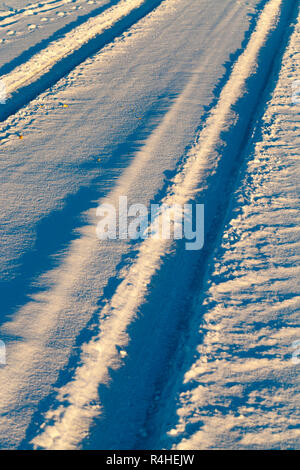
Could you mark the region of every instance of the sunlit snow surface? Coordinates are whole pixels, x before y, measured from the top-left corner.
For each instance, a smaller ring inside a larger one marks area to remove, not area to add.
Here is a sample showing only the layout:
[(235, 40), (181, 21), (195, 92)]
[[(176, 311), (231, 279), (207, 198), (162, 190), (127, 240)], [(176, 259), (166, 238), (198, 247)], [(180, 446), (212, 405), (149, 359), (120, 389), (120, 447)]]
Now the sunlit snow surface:
[[(300, 363), (299, 359), (300, 261), (299, 219), (300, 167), (299, 157), (300, 135), (299, 100), (292, 92), (300, 73), (300, 25), (299, 20), (284, 57), (278, 81), (256, 134), (248, 148), (250, 157), (240, 176), (239, 188), (234, 194), (227, 223), (219, 246), (214, 257), (205, 292), (200, 293), (193, 306), (198, 319), (193, 326), (200, 334), (196, 357), (185, 373), (177, 413), (179, 418), (177, 426), (169, 432), (177, 449), (206, 448), (273, 449), (299, 448), (299, 377)], [(195, 352), (195, 340), (191, 338), (191, 351)]]
[[(0, 74), (8, 95), (0, 110), (6, 116), (0, 127), (1, 306), (0, 335), (7, 348), (7, 365), (0, 368), (0, 439), (2, 448), (74, 448), (124, 449), (141, 448), (299, 448), (297, 409), (297, 364), (292, 361), (293, 343), (300, 338), (297, 321), (299, 241), (298, 232), (299, 219), (298, 110), (293, 84), (299, 77), (299, 32), (297, 27), (284, 56), (280, 77), (267, 75), (285, 34), (296, 2), (285, 0), (253, 1), (212, 0), (116, 1), (55, 0), (33, 4), (10, 0), (0, 5)], [(130, 203), (158, 201), (170, 204), (199, 200), (206, 205), (206, 224), (211, 240), (203, 252), (189, 254), (173, 242), (148, 240), (134, 244), (124, 241), (100, 242), (96, 237), (96, 206), (103, 202), (116, 203), (120, 195), (127, 195)], [(272, 91), (263, 120), (245, 149), (244, 143), (261, 101), (266, 84)], [(224, 233), (215, 220), (220, 209), (227, 222)], [(221, 197), (224, 189), (234, 194), (225, 204)]]

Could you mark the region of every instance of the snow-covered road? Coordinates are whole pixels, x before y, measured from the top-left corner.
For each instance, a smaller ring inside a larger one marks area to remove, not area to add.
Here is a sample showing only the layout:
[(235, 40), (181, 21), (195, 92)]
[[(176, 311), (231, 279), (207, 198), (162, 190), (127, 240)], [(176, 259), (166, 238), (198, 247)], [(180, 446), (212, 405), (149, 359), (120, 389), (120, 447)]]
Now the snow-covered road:
[[(0, 368), (0, 441), (3, 448), (74, 448), (123, 449), (171, 446), (202, 448), (219, 446), (218, 433), (212, 434), (216, 422), (221, 419), (223, 429), (230, 429), (232, 415), (207, 413), (204, 429), (196, 423), (203, 421), (201, 397), (195, 411), (182, 391), (180, 381), (192, 357), (182, 351), (182, 340), (187, 337), (192, 351), (199, 336), (199, 298), (204, 296), (208, 305), (221, 295), (198, 287), (205, 277), (209, 283), (208, 262), (218, 242), (226, 210), (231, 220), (234, 203), (229, 203), (238, 168), (251, 152), (247, 145), (253, 120), (267, 99), (265, 90), (277, 79), (272, 71), (277, 66), (293, 28), (288, 27), (295, 16), (296, 2), (289, 0), (250, 1), (170, 0), (157, 1), (131, 0), (86, 2), (76, 0), (47, 2), (26, 6), (18, 5), (0, 14), (0, 26), (7, 32), (0, 48), (7, 47), (7, 57), (0, 71), (7, 92), (6, 103), (0, 106), (0, 144), (1, 254), (1, 336), (7, 347), (7, 366)], [(187, 252), (181, 243), (151, 239), (133, 243), (126, 240), (99, 241), (96, 236), (96, 207), (103, 202), (116, 203), (121, 195), (128, 197), (128, 203), (186, 203), (190, 201), (205, 203), (205, 250)], [(216, 371), (210, 394), (229, 400), (222, 383), (231, 380)], [(294, 44), (285, 57), (288, 80), (292, 69), (294, 82), (297, 74)], [(225, 287), (219, 308), (236, 293), (235, 306), (243, 297), (238, 288)], [(33, 27), (24, 33), (26, 18), (33, 15), (44, 25), (38, 35)], [(289, 169), (278, 167), (293, 177), (286, 187), (286, 201), (296, 179), (293, 165), (294, 145)], [(230, 342), (231, 317), (221, 313), (220, 320)], [(211, 336), (209, 330), (198, 350), (207, 358)], [(250, 331), (243, 299), (238, 320)], [(240, 437), (233, 431), (223, 446), (237, 445)], [(250, 190), (243, 184), (240, 188), (242, 207)], [(283, 446), (296, 441), (292, 431), (282, 439)], [(173, 414), (181, 392), (179, 407), (180, 422), (177, 426)], [(296, 122), (287, 131), (293, 140), (297, 131)], [(228, 254), (224, 255), (236, 266), (238, 254)], [(287, 323), (293, 322), (293, 306), (287, 312)], [(243, 447), (255, 444), (249, 433)], [(251, 389), (252, 378), (244, 375), (243, 379)], [(270, 177), (272, 157), (264, 172)], [(194, 392), (191, 385), (187, 397), (201, 396)], [(243, 380), (231, 395), (241, 393)], [(292, 120), (298, 107), (294, 105), (289, 115)], [(85, 16), (78, 16), (79, 7), (85, 8)], [(253, 300), (249, 297), (249, 305), (260, 302), (260, 297)], [(58, 16), (63, 23), (50, 21)], [(292, 216), (292, 207), (283, 218)], [(199, 370), (197, 361), (191, 370)]]
[[(300, 74), (300, 15), (283, 60), (276, 87), (272, 92), (262, 119), (257, 122), (255, 132), (245, 151), (247, 162), (240, 175), (238, 188), (235, 192), (229, 208), (225, 229), (211, 264), (205, 288), (196, 295), (193, 303), (194, 315), (191, 331), (199, 331), (199, 338), (191, 337), (187, 349), (183, 383), (175, 388), (175, 396), (178, 397), (177, 424), (168, 431), (169, 439), (177, 449), (237, 448), (242, 449), (300, 449), (299, 412), (299, 359), (300, 329), (299, 325), (300, 291), (299, 187), (300, 175), (299, 153), (300, 135), (299, 99), (294, 90)], [(174, 418), (171, 414), (167, 417), (172, 422)]]

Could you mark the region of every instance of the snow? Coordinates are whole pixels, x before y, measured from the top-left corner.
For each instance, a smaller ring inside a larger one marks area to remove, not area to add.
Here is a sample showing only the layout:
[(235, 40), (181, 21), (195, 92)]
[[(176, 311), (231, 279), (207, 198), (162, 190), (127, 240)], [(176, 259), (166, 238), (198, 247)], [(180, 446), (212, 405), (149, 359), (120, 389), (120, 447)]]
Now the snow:
[[(169, 252), (170, 240), (157, 240), (152, 238), (146, 240), (141, 244), (136, 259), (110, 301), (99, 314), (101, 318), (108, 318), (102, 322), (100, 334), (83, 347), (82, 364), (76, 371), (74, 379), (59, 391), (58, 402), (68, 401), (67, 407), (60, 406), (53, 412), (48, 413), (46, 418), (55, 423), (43, 429), (42, 436), (35, 438), (34, 443), (47, 449), (76, 448), (82, 439), (87, 434), (91, 419), (100, 413), (88, 407), (89, 403), (97, 399), (99, 385), (108, 381), (109, 368), (118, 366), (116, 345), (123, 348), (128, 342), (127, 333), (128, 326), (136, 317), (138, 309), (144, 301), (154, 275), (159, 269), (164, 255)], [(236, 63), (228, 81), (223, 89), (216, 107), (212, 111), (206, 122), (205, 127), (197, 139), (197, 143), (190, 151), (183, 169), (177, 173), (163, 202), (168, 206), (187, 203), (199, 186), (205, 186), (209, 171), (214, 171), (218, 160), (215, 156), (215, 151), (218, 146), (221, 132), (231, 120), (233, 116), (232, 108), (245, 91), (245, 81), (250, 76), (257, 64), (257, 56), (269, 33), (276, 23), (280, 10), (281, 0), (275, 0), (266, 6), (247, 47)], [(125, 194), (122, 189), (118, 194)]]
[[(44, 49), (8, 74), (2, 77), (7, 91), (8, 96), (19, 89), (23, 84), (28, 83), (32, 80), (38, 78), (45, 69), (49, 68), (54, 64), (78, 48), (83, 44), (87, 42), (92, 38), (102, 33), (123, 17), (127, 15), (142, 4), (145, 0), (122, 0), (116, 5), (105, 12), (90, 19), (81, 25), (73, 29), (62, 38), (51, 43)], [(28, 25), (29, 29), (35, 28), (35, 25)]]
[(98, 0), (91, 4), (85, 0), (55, 0), (24, 4), (24, 0), (9, 0), (6, 2), (0, 2), (0, 65), (1, 75), (10, 71), (19, 64), (25, 63), (32, 54), (37, 52), (46, 47), (50, 42), (61, 37), (70, 31), (75, 27), (85, 23), (89, 18), (99, 14), (116, 2), (107, 0)]
[[(86, 2), (48, 1), (24, 6), (23, 2), (10, 0), (9, 7), (0, 4), (3, 51), (2, 81), (8, 93), (6, 104), (0, 105), (1, 201), (1, 285), (2, 308), (0, 336), (7, 348), (7, 366), (0, 369), (1, 448), (43, 448), (48, 449), (162, 447), (194, 448), (217, 447), (225, 431), (230, 429), (228, 441), (222, 440), (223, 447), (237, 446), (236, 419), (247, 431), (242, 447), (258, 446), (266, 435), (270, 443), (297, 446), (295, 432), (291, 427), (280, 439), (281, 425), (271, 437), (262, 419), (261, 435), (250, 432), (250, 419), (235, 415), (235, 397), (243, 397), (243, 384), (254, 383), (261, 368), (272, 376), (273, 390), (266, 385), (258, 399), (268, 401), (276, 387), (281, 408), (290, 403), (286, 413), (273, 408), (268, 417), (283, 423), (297, 400), (291, 391), (281, 390), (271, 372), (287, 370), (278, 357), (225, 359), (221, 349), (219, 362), (227, 366), (222, 373), (217, 368), (209, 394), (206, 386), (194, 387), (199, 371), (198, 359), (188, 372), (189, 355), (174, 384), (168, 360), (179, 353), (185, 299), (196, 305), (189, 331), (190, 351), (195, 350), (202, 310), (198, 296), (205, 295), (190, 287), (193, 279), (198, 277), (199, 263), (208, 264), (203, 251), (189, 256), (180, 243), (150, 239), (133, 244), (125, 240), (99, 241), (96, 236), (96, 208), (101, 202), (117, 203), (119, 195), (127, 195), (129, 203), (165, 202), (170, 205), (195, 200), (206, 204), (206, 235), (214, 231), (215, 219), (223, 208), (220, 194), (232, 186), (231, 179), (251, 121), (269, 77), (269, 71), (296, 2), (281, 0), (238, 2), (231, 0), (166, 0), (162, 1), (132, 0)], [(228, 350), (236, 339), (232, 331), (235, 319), (242, 328), (250, 328), (248, 318), (254, 318), (271, 302), (264, 286), (283, 290), (282, 301), (287, 312), (284, 334), (273, 325), (274, 307), (270, 315), (270, 335), (282, 354), (287, 342), (297, 339), (293, 320), (295, 268), (285, 266), (286, 252), (297, 248), (295, 226), (283, 228), (282, 255), (276, 250), (275, 268), (261, 273), (260, 294), (252, 300), (249, 285), (257, 285), (259, 262), (256, 257), (256, 242), (261, 236), (268, 251), (267, 238), (273, 231), (256, 210), (246, 205), (248, 192), (255, 189), (252, 179), (249, 190), (243, 184), (237, 207), (245, 210), (245, 222), (254, 226), (242, 231), (240, 218), (235, 224), (234, 239), (240, 235), (242, 245), (218, 264), (233, 265), (238, 280), (224, 280), (224, 269), (219, 268), (223, 282), (205, 297), (208, 306), (217, 299), (220, 329), (227, 332)], [(285, 204), (296, 181), (293, 157), (296, 150), (295, 106), (285, 105), (284, 123), (290, 122), (291, 159), (288, 166), (278, 163), (278, 182), (287, 176), (286, 194), (268, 199), (276, 208), (280, 222), (297, 215), (297, 199), (288, 211)], [(231, 412), (222, 416), (209, 410), (204, 426), (194, 418), (206, 407), (205, 397), (231, 402)], [(251, 177), (257, 173), (257, 187), (274, 172), (274, 157), (262, 169), (260, 152), (249, 170)], [(216, 332), (204, 329), (204, 339), (197, 348), (207, 358)], [(259, 340), (264, 349), (265, 327), (241, 340), (246, 349)], [(286, 73), (296, 79), (295, 45), (289, 46)], [(277, 128), (270, 132), (269, 153), (272, 141), (278, 160), (285, 140), (276, 141)], [(224, 383), (230, 382), (230, 371), (245, 378), (224, 391)], [(175, 406), (180, 417), (172, 431), (169, 421)], [(231, 315), (221, 307), (232, 300), (237, 312)], [(249, 249), (249, 273), (245, 274), (243, 250)], [(172, 403), (165, 404), (165, 392), (172, 387)], [(269, 104), (270, 130), (273, 125), (272, 109), (282, 105)], [(254, 236), (256, 225), (266, 223), (265, 229)], [(224, 240), (231, 241), (232, 229), (224, 231)], [(252, 201), (262, 198), (262, 205), (266, 204), (266, 195), (257, 194)], [(248, 403), (255, 407), (255, 387)], [(187, 376), (184, 384), (179, 383), (184, 372)], [(274, 211), (269, 213), (270, 225), (274, 217)], [(248, 233), (254, 237), (252, 247)], [(296, 240), (290, 247), (290, 236)]]
[(293, 354), (300, 336), (299, 319), (299, 264), (300, 254), (299, 231), (299, 191), (300, 169), (298, 156), (299, 140), (299, 103), (292, 101), (292, 85), (299, 75), (300, 16), (284, 57), (278, 81), (262, 120), (262, 134), (256, 143), (256, 135), (249, 147), (249, 158), (238, 189), (235, 193), (221, 243), (214, 257), (205, 292), (195, 297), (195, 317), (198, 321), (198, 332), (204, 336), (196, 349), (197, 360), (188, 359), (191, 365), (185, 372), (183, 382), (179, 389), (180, 396), (177, 407), (178, 425), (169, 431), (169, 435), (176, 449), (216, 449), (225, 448), (248, 449), (299, 449), (299, 362), (293, 361)]

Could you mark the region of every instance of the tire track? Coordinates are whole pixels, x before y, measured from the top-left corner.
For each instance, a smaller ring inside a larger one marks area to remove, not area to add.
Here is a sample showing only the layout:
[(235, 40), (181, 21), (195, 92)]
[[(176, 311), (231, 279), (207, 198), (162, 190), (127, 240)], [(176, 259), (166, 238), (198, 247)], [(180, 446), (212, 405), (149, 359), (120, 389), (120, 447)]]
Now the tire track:
[[(56, 398), (58, 407), (48, 412), (41, 433), (33, 440), (34, 446), (49, 449), (75, 449), (87, 434), (93, 420), (100, 412), (98, 392), (99, 385), (108, 382), (110, 368), (117, 369), (122, 365), (119, 354), (120, 349), (124, 350), (128, 345), (128, 327), (136, 318), (138, 310), (143, 304), (151, 286), (153, 278), (160, 268), (165, 257), (172, 248), (172, 243), (167, 240), (148, 239), (141, 244), (135, 261), (128, 270), (113, 296), (104, 306), (99, 315), (103, 320), (99, 333), (82, 348), (81, 363), (77, 368), (73, 379), (58, 391)], [(236, 155), (248, 130), (248, 126), (266, 79), (259, 66), (262, 49), (266, 46), (263, 57), (271, 63), (277, 48), (269, 40), (273, 33), (279, 38), (287, 21), (289, 9), (294, 4), (283, 0), (270, 0), (263, 10), (247, 46), (233, 67), (232, 72), (222, 91), (218, 102), (211, 112), (203, 129), (197, 137), (194, 145), (188, 154), (186, 162), (181, 170), (172, 181), (168, 192), (161, 202), (168, 206), (185, 203), (195, 198), (200, 185), (211, 210), (210, 217), (210, 224), (216, 212), (218, 195), (214, 194), (212, 188), (219, 180), (224, 161), (228, 164), (226, 176), (234, 164), (235, 157), (226, 154), (226, 159), (221, 152), (224, 132), (232, 133), (232, 127), (238, 136), (233, 155)], [(247, 118), (240, 116), (236, 110), (242, 99), (247, 106)], [(254, 93), (250, 102), (247, 92), (250, 79)], [(157, 217), (159, 226), (163, 214)]]
[(33, 56), (25, 63), (18, 66), (8, 74), (0, 77), (5, 86), (7, 97), (6, 103), (0, 111), (0, 121), (3, 121), (13, 114), (67, 74), (82, 62), (118, 37), (138, 21), (155, 9), (163, 0), (121, 0), (117, 4), (99, 15), (89, 19), (86, 23), (76, 27), (62, 38), (50, 44), (44, 49)]
[(41, 13), (46, 13), (53, 10), (57, 9), (62, 6), (70, 4), (70, 0), (54, 0), (41, 4), (28, 4), (23, 8), (14, 10), (13, 8), (8, 11), (0, 11), (0, 28), (3, 27), (8, 26), (20, 20), (24, 16), (28, 16), (35, 15)]

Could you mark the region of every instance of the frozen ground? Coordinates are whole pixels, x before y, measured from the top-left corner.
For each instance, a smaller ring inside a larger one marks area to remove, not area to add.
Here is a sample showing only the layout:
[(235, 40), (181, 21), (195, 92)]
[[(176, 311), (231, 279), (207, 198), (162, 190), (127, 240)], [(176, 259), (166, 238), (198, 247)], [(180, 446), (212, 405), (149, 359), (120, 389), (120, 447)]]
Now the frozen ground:
[(299, 77), (299, 65), (300, 25), (299, 20), (284, 56), (278, 81), (269, 101), (262, 119), (257, 122), (254, 135), (246, 149), (247, 162), (239, 177), (239, 185), (232, 198), (225, 228), (210, 267), (205, 290), (196, 295), (193, 305), (195, 318), (192, 330), (196, 330), (198, 321), (199, 343), (195, 349), (195, 338), (191, 338), (189, 358), (190, 364), (185, 373), (183, 383), (176, 392), (181, 391), (177, 412), (179, 424), (168, 433), (177, 449), (204, 448), (273, 448), (290, 449), (299, 448), (299, 358), (299, 309), (300, 305), (299, 286), (300, 243), (299, 238), (299, 186), (300, 176), (299, 153), (299, 110), (300, 100), (295, 96), (291, 99), (293, 84)]
[[(85, 448), (108, 449), (156, 448), (298, 448), (297, 385), (299, 366), (292, 360), (293, 342), (300, 338), (297, 320), (299, 241), (297, 223), (299, 204), (297, 151), (299, 147), (299, 100), (293, 86), (299, 77), (299, 29), (295, 0), (244, 1), (222, 0), (130, 0), (90, 2), (75, 0), (26, 4), (20, 1), (0, 3), (0, 73), (7, 92), (6, 103), (0, 104), (1, 232), (1, 321), (0, 338), (6, 343), (7, 365), (0, 368), (0, 439), (2, 448)], [(149, 240), (133, 243), (125, 240), (99, 241), (96, 236), (96, 207), (103, 202), (116, 202), (121, 194), (128, 196), (128, 203), (204, 203), (206, 239), (203, 251), (189, 253), (180, 242)]]

